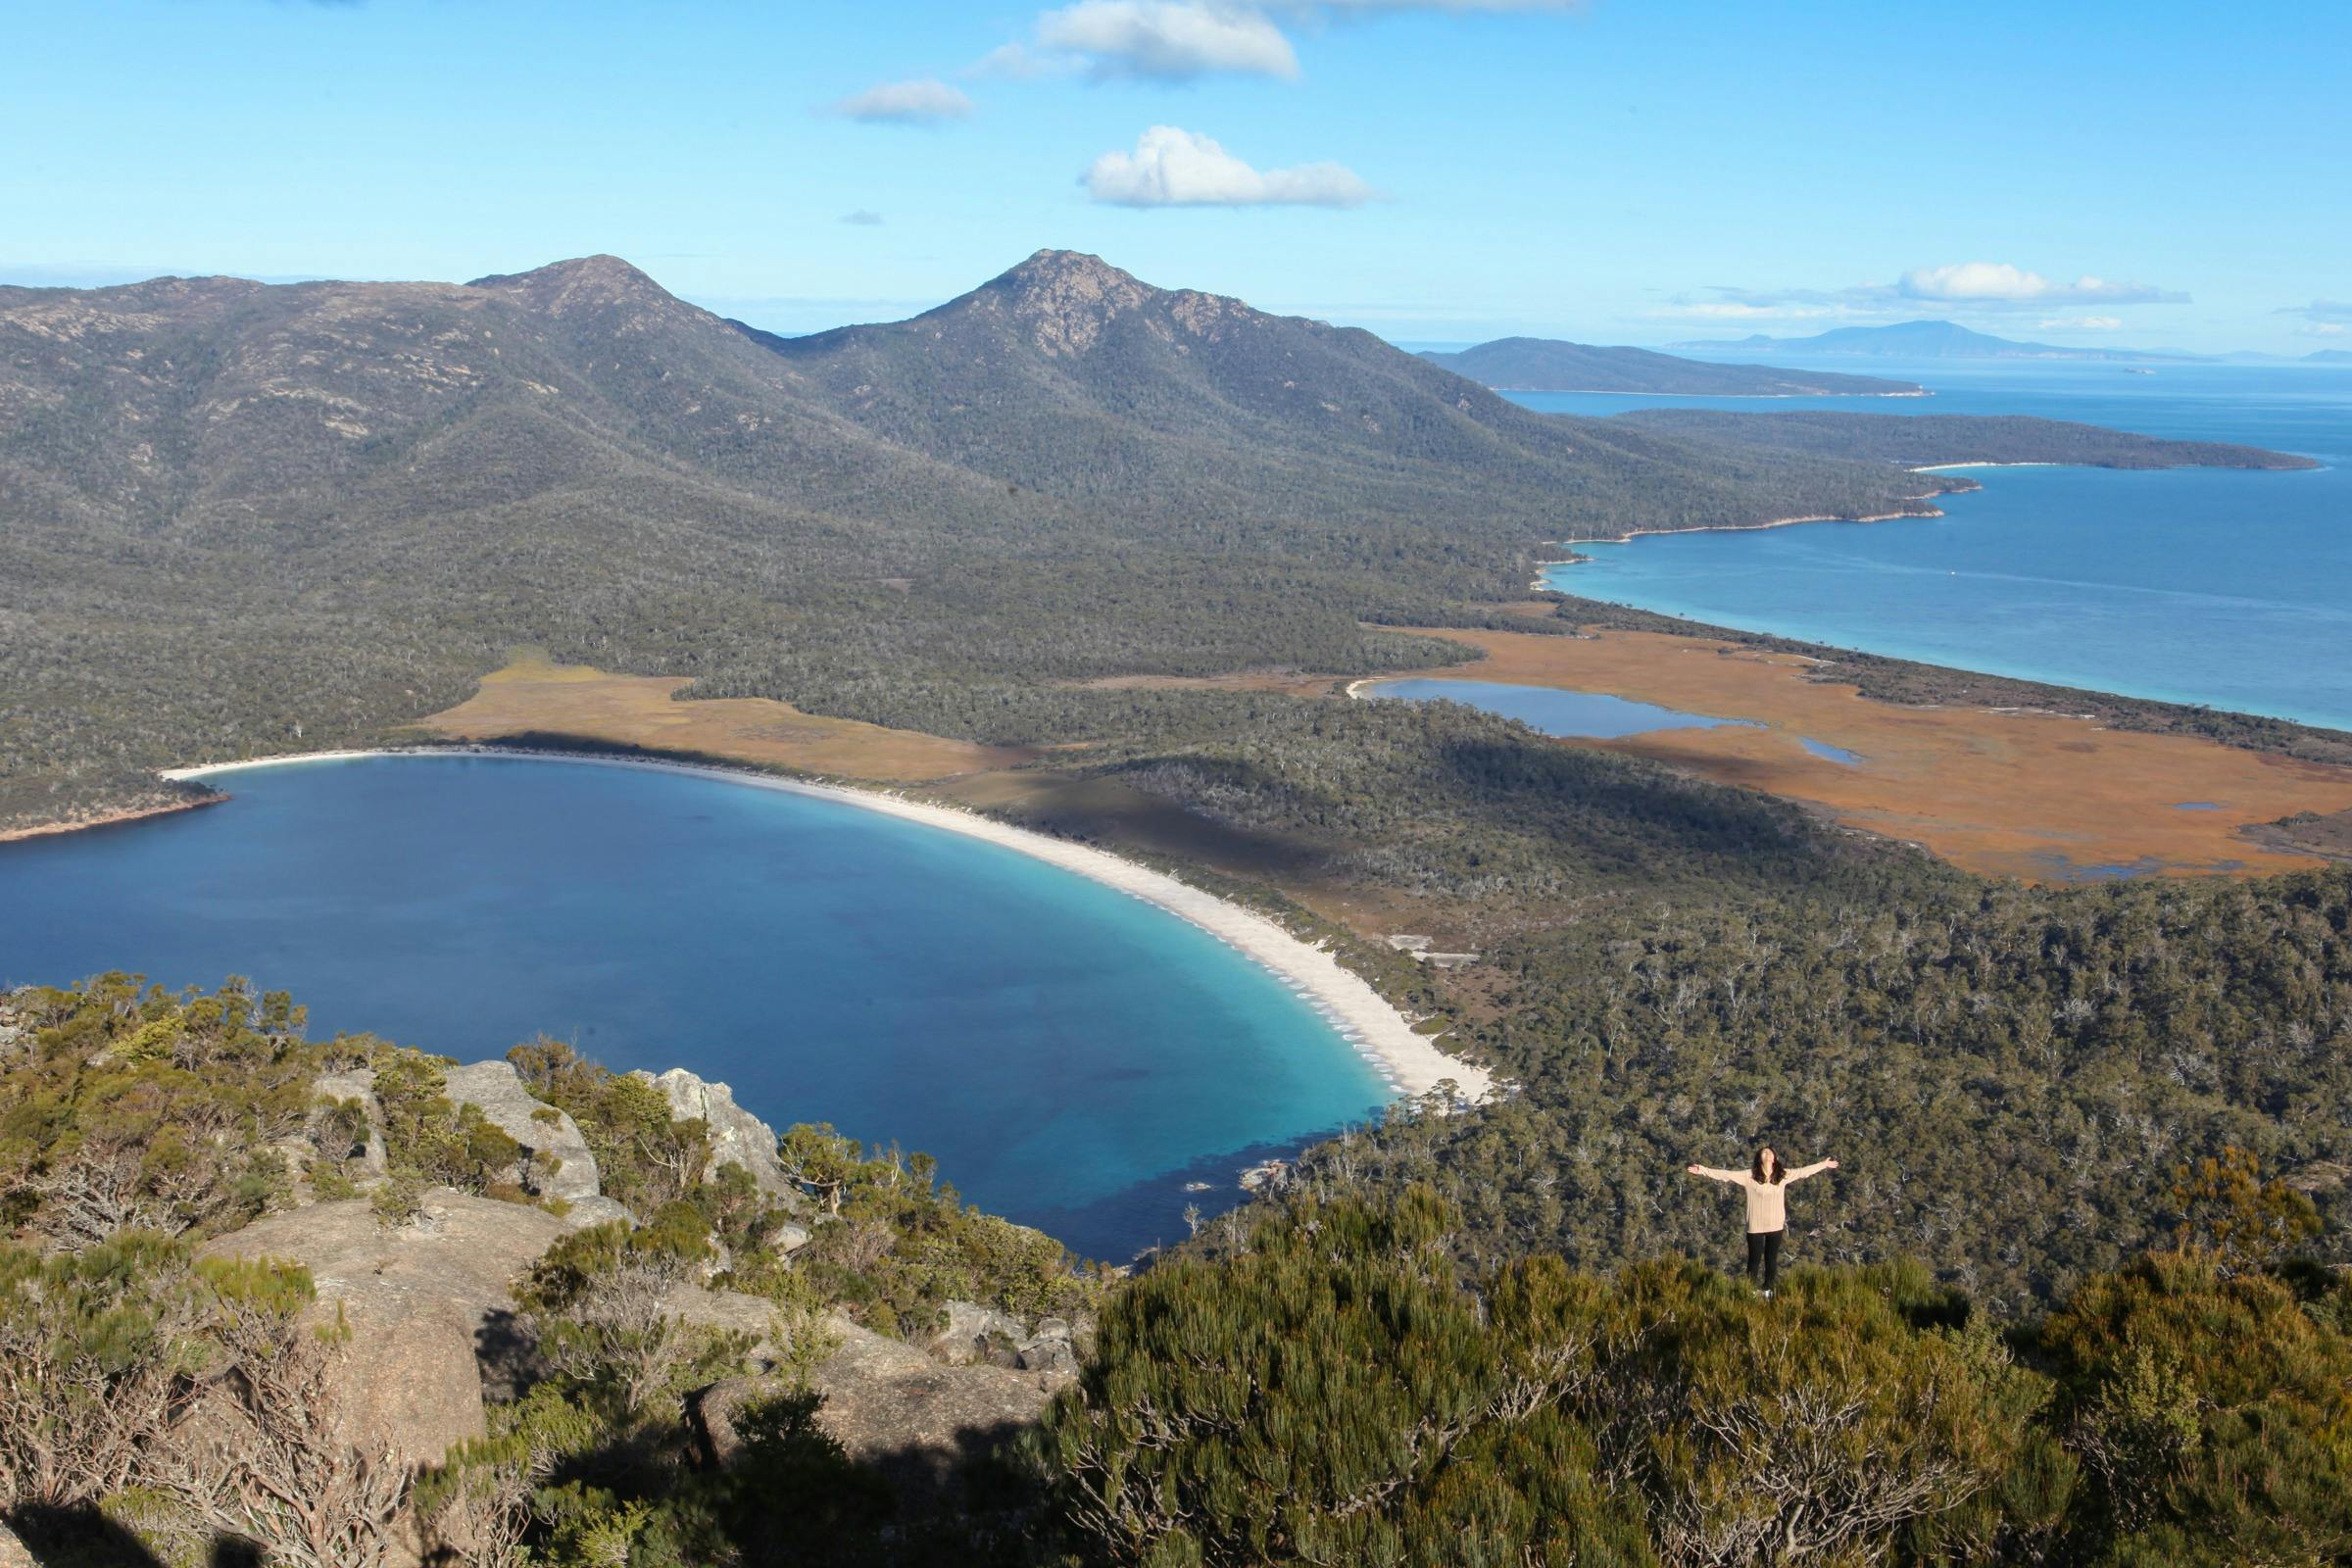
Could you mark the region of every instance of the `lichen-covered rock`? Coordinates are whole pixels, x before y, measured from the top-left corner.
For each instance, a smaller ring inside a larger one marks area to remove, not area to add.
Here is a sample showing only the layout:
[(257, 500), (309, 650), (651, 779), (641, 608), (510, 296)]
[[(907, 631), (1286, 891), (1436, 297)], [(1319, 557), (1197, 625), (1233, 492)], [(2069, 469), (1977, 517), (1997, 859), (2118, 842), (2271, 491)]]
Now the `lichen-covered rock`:
[(613, 1221), (619, 1221), (634, 1228), (636, 1221), (634, 1214), (624, 1205), (612, 1199), (593, 1195), (567, 1201), (568, 1205), (563, 1217), (565, 1224), (574, 1230)]
[(1068, 1378), (1021, 1372), (989, 1365), (944, 1367), (921, 1349), (839, 1320), (833, 1326), (841, 1343), (814, 1370), (810, 1383), (825, 1398), (817, 1419), (853, 1458), (876, 1464), (906, 1498), (935, 1495), (952, 1488), (965, 1462), (980, 1458), (1037, 1421)]
[(935, 1359), (951, 1365), (965, 1365), (979, 1362), (1011, 1365), (1018, 1347), (1032, 1338), (1029, 1326), (1011, 1315), (967, 1301), (952, 1300), (945, 1303), (948, 1324), (924, 1342), (924, 1347)]
[(436, 1460), (456, 1442), (483, 1435), (483, 1383), (521, 1350), (520, 1327), (514, 1315), (510, 1284), (564, 1233), (564, 1223), (543, 1209), (432, 1188), (419, 1220), (391, 1230), (380, 1224), (367, 1200), (336, 1200), (270, 1215), (204, 1246), (204, 1255), (279, 1259), (307, 1266), (318, 1288), (313, 1319), (331, 1324), (339, 1308), (351, 1328), (353, 1351), (339, 1369), (341, 1401), (356, 1431), (379, 1434), (416, 1460)]
[(796, 1211), (806, 1202), (805, 1196), (789, 1181), (776, 1157), (778, 1140), (773, 1128), (738, 1104), (728, 1084), (708, 1081), (683, 1068), (674, 1068), (658, 1075), (636, 1072), (665, 1095), (675, 1118), (704, 1120), (710, 1130), (711, 1153), (705, 1175), (712, 1175), (727, 1163), (741, 1164), (763, 1193)]
[(551, 1156), (560, 1163), (554, 1174), (539, 1183), (543, 1191), (573, 1203), (601, 1193), (600, 1176), (594, 1156), (572, 1118), (529, 1095), (512, 1064), (502, 1060), (480, 1062), (445, 1069), (445, 1093), (452, 1102), (475, 1104), (489, 1120), (534, 1153)]
[(36, 1568), (35, 1562), (29, 1551), (12, 1530), (0, 1522), (0, 1568)]
[[(835, 1317), (825, 1327), (839, 1342), (810, 1374), (810, 1387), (824, 1397), (816, 1421), (854, 1459), (873, 1465), (900, 1494), (903, 1512), (952, 1496), (967, 1468), (1037, 1421), (1068, 1379), (989, 1365), (944, 1366), (922, 1349)], [(724, 1380), (696, 1396), (689, 1408), (690, 1425), (705, 1462), (726, 1464), (741, 1451), (734, 1416), (744, 1403), (785, 1392), (782, 1380), (748, 1375)]]
[(1079, 1369), (1079, 1359), (1075, 1347), (1067, 1337), (1038, 1336), (1020, 1346), (1015, 1352), (1014, 1365), (1022, 1371), (1074, 1377)]

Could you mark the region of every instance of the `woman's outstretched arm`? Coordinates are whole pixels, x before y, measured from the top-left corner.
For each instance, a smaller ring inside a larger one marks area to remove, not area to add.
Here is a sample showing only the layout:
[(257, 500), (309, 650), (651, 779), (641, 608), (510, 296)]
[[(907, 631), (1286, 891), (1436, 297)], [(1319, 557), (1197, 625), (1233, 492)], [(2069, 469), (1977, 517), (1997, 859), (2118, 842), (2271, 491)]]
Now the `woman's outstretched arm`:
[(1784, 1182), (1791, 1183), (1802, 1180), (1827, 1170), (1838, 1169), (1838, 1161), (1834, 1156), (1813, 1164), (1789, 1170)]
[(1749, 1174), (1742, 1170), (1736, 1170), (1707, 1167), (1693, 1163), (1686, 1167), (1687, 1173), (1721, 1182), (1740, 1182)]

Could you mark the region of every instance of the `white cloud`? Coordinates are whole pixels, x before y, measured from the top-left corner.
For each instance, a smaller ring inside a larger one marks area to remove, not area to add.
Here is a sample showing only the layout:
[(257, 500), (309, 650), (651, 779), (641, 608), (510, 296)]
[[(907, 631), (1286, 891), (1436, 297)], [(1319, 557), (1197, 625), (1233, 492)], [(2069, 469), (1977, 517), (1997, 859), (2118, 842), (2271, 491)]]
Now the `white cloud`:
[(2319, 325), (2323, 330), (2328, 325), (2340, 325), (2352, 322), (2352, 302), (2322, 299), (2313, 300), (2305, 305), (2279, 308), (2275, 314), (2297, 316)]
[(2125, 323), (2121, 318), (2110, 316), (2076, 315), (2046, 318), (2036, 323), (2036, 329), (2058, 329), (2082, 331), (2112, 331), (2122, 329)]
[(1358, 176), (1342, 165), (1330, 162), (1261, 172), (1230, 154), (1212, 138), (1173, 126), (1155, 125), (1143, 132), (1132, 152), (1110, 151), (1099, 157), (1080, 180), (1095, 202), (1135, 207), (1289, 205), (1345, 208), (1359, 206), (1378, 194)]
[(974, 107), (972, 100), (960, 90), (937, 79), (923, 78), (881, 84), (831, 105), (833, 113), (859, 122), (927, 124), (969, 117)]
[(2084, 274), (2069, 284), (2003, 263), (1972, 262), (1914, 270), (1903, 274), (1896, 288), (1903, 297), (1914, 300), (2003, 305), (2083, 303), (2185, 303), (2185, 296), (2170, 293), (2145, 284), (2119, 282)]
[(1456, 13), (1511, 13), (1575, 12), (1587, 9), (1588, 0), (1318, 0), (1321, 6), (1336, 13), (1370, 13), (1429, 10)]
[[(2008, 264), (1974, 262), (1911, 270), (1894, 282), (1858, 284), (1836, 289), (1804, 288), (1759, 289), (1720, 285), (1672, 301), (1674, 309), (1651, 312), (1651, 317), (1737, 319), (1751, 316), (1833, 316), (1863, 320), (1914, 318), (1930, 307), (1961, 315), (2032, 310), (2073, 305), (2187, 304), (2189, 296), (2144, 284), (2121, 282), (2085, 275), (2065, 283)], [(2119, 318), (2101, 313), (2067, 317), (2050, 322), (2096, 331), (2122, 324)]]
[(1065, 54), (1047, 54), (1018, 41), (999, 45), (967, 68), (963, 74), (972, 76), (1024, 80), (1075, 74), (1086, 69), (1086, 62), (1078, 56)]
[(1037, 18), (1030, 41), (1002, 44), (968, 68), (966, 74), (1018, 79), (1088, 74), (1098, 79), (1134, 78), (1180, 81), (1222, 73), (1295, 79), (1300, 73), (1296, 51), (1280, 24), (1319, 24), (1330, 20), (1433, 11), (1456, 16), (1576, 12), (1584, 9), (1589, 0), (1073, 0)]
[(1041, 16), (1035, 27), (1040, 47), (1077, 57), (1098, 76), (1181, 80), (1218, 72), (1294, 78), (1298, 74), (1298, 59), (1288, 39), (1260, 9), (1224, 0), (1082, 0)]
[(2352, 327), (2341, 322), (2331, 321), (2323, 321), (2309, 328), (2310, 334), (2326, 336), (2342, 335), (2352, 331)]

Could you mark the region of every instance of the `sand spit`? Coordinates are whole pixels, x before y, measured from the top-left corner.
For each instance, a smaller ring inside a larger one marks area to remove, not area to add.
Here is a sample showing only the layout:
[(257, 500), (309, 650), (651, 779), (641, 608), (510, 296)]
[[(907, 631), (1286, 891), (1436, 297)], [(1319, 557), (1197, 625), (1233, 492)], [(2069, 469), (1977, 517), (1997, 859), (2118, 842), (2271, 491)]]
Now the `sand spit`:
[[(1753, 523), (1736, 524), (1729, 523), (1683, 528), (1630, 528), (1612, 536), (1564, 539), (1549, 542), (1557, 546), (1572, 548), (1583, 545), (1630, 543), (1635, 538), (1673, 534), (1758, 531), (1808, 523), (1831, 522), (1872, 523), (1892, 520), (1925, 520), (1946, 516), (1940, 509), (1931, 507), (1924, 511), (1897, 512), (1857, 516), (1839, 516), (1824, 514), (1786, 517)], [(1584, 564), (1591, 558), (1580, 558), (1573, 561), (1541, 563), (1544, 566)], [(1910, 499), (1924, 502), (1933, 498), (1924, 496)], [(2037, 465), (2008, 465), (2015, 467)]]
[(1447, 1055), (1415, 1030), (1379, 993), (1321, 947), (1303, 942), (1264, 916), (1115, 855), (1005, 824), (975, 812), (889, 792), (814, 783), (741, 769), (663, 760), (492, 747), (433, 747), (332, 751), (176, 768), (164, 773), (173, 779), (205, 779), (249, 768), (383, 756), (493, 756), (716, 777), (747, 785), (839, 802), (995, 844), (1061, 867), (1153, 905), (1188, 921), (1281, 979), (1312, 1006), (1401, 1095), (1422, 1095), (1449, 1078), (1467, 1099), (1483, 1100), (1494, 1091), (1494, 1077), (1485, 1069)]
[(217, 804), (226, 797), (213, 797), (119, 810), (81, 819), (37, 824), (0, 832), (0, 844), (79, 832), (184, 812)]

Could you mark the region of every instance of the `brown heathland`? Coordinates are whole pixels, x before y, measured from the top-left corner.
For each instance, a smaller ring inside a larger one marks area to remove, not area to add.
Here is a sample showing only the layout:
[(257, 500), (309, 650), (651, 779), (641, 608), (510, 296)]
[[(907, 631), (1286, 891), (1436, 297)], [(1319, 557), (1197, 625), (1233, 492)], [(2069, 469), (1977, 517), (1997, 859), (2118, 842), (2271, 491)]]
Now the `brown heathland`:
[(832, 777), (892, 782), (916, 782), (1012, 766), (1027, 760), (1028, 754), (845, 719), (808, 714), (785, 703), (758, 698), (679, 701), (674, 694), (688, 682), (674, 677), (622, 675), (525, 655), (486, 677), (468, 701), (419, 721), (418, 727), (442, 738), (488, 742), (527, 735), (565, 738), (729, 759)]
[[(1970, 871), (2040, 881), (2066, 880), (2106, 866), (2168, 874), (2266, 874), (2323, 863), (2243, 838), (2239, 830), (2299, 811), (2335, 812), (2352, 807), (2352, 770), (2194, 740), (2107, 729), (2082, 718), (2013, 710), (1899, 706), (1865, 699), (1807, 660), (1701, 638), (1615, 631), (1581, 637), (1446, 629), (1429, 634), (1480, 647), (1485, 660), (1418, 674), (1619, 695), (1695, 712), (1757, 721), (1766, 727), (1662, 731), (1616, 740), (1568, 742), (1650, 758), (1702, 775), (1814, 805), (1847, 825), (1919, 844)], [(1862, 765), (1844, 764), (1807, 753), (1799, 736), (1861, 755)]]
[[(1483, 650), (1481, 661), (1415, 673), (1612, 694), (1764, 726), (1664, 731), (1616, 740), (1562, 742), (1627, 753), (1805, 804), (1849, 826), (1914, 843), (1971, 871), (2048, 882), (2119, 867), (2146, 873), (2259, 875), (2322, 863), (2274, 833), (2259, 839), (2243, 831), (2293, 813), (2352, 810), (2352, 770), (2184, 738), (2107, 729), (2082, 717), (1997, 710), (1902, 706), (1866, 699), (1809, 660), (1700, 638), (1616, 630), (1584, 637), (1452, 629), (1428, 633)], [(722, 758), (849, 779), (939, 783), (947, 797), (1123, 848), (1189, 858), (1239, 874), (1268, 877), (1303, 897), (1333, 893), (1318, 872), (1334, 847), (1227, 829), (1118, 784), (1020, 766), (1039, 755), (806, 713), (761, 698), (678, 702), (679, 678), (620, 675), (525, 657), (486, 678), (476, 696), (419, 725), (439, 737), (485, 741), (535, 734)], [(1338, 689), (1339, 676), (1262, 671), (1202, 681), (1151, 676), (1149, 685), (1214, 685), (1325, 697)], [(1860, 755), (1857, 766), (1806, 752), (1799, 736)], [(1360, 925), (1371, 910), (1331, 906), (1322, 911)]]

